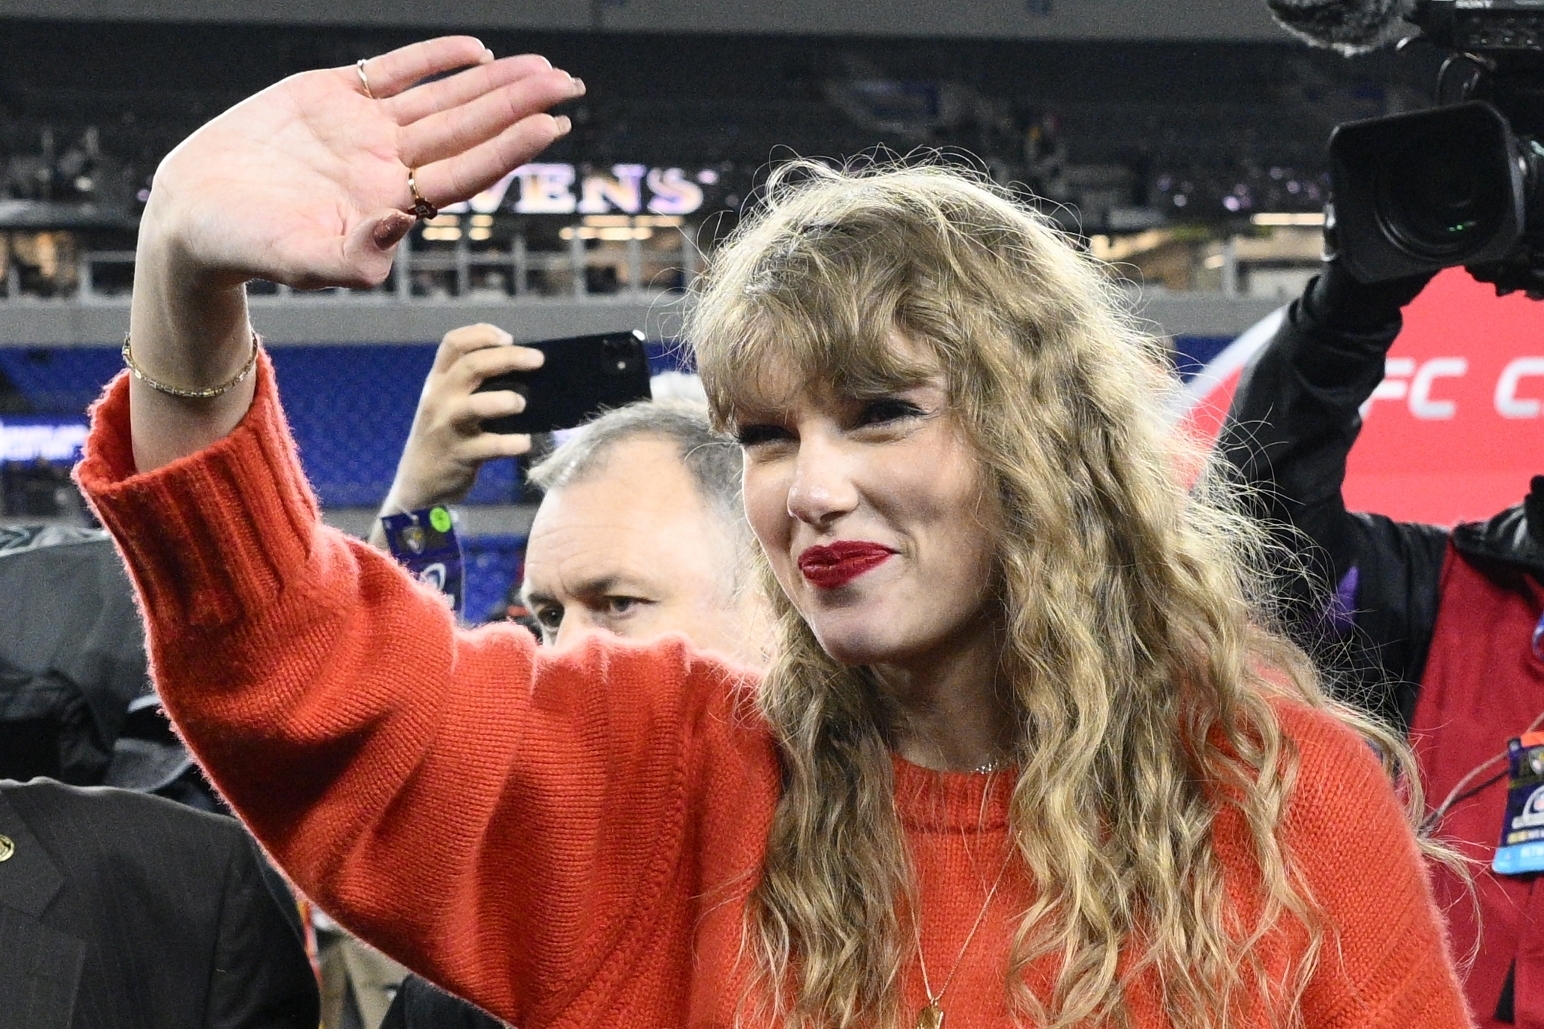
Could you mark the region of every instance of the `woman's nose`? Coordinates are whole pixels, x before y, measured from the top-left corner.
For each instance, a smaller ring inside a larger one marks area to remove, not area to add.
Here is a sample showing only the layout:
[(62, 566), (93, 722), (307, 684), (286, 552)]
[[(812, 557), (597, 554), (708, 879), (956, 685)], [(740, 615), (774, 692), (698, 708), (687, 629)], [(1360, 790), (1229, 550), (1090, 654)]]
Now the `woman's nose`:
[(853, 510), (857, 503), (858, 492), (840, 448), (819, 440), (806, 437), (801, 443), (788, 496), (788, 512), (790, 516), (818, 527), (824, 527), (843, 515)]

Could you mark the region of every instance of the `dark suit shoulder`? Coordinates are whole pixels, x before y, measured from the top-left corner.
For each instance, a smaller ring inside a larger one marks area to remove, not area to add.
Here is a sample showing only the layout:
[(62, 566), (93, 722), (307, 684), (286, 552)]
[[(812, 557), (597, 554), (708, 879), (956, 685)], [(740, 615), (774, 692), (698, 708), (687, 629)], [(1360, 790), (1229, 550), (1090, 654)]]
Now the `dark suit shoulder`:
[(302, 941), (298, 915), (281, 883), (270, 883), (268, 869), (244, 829), (233, 819), (197, 811), (160, 798), (108, 788), (79, 788), (44, 779), (26, 783), (0, 782), (0, 832), (17, 832), (16, 857), (0, 867), (0, 913), (5, 910), (6, 867), (21, 866), (24, 846), (37, 849), (57, 870), (49, 899), (31, 904), (38, 926), (83, 943), (73, 1025), (105, 1029), (198, 1026), (207, 1029), (314, 1029), (318, 1020), (317, 991)]
[(7, 801), (49, 851), (63, 864), (75, 864), (92, 853), (111, 853), (118, 862), (138, 856), (161, 866), (168, 861), (192, 861), (220, 875), (236, 850), (246, 845), (246, 834), (236, 820), (199, 811), (162, 798), (108, 787), (75, 787), (47, 779), (35, 779), (28, 782), (0, 781), (0, 797)]

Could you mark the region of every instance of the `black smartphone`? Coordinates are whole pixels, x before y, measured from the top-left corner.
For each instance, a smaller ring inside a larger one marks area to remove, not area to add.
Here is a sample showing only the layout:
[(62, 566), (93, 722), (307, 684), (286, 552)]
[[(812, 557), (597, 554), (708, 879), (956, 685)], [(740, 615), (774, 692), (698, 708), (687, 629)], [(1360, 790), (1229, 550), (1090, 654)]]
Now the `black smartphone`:
[(525, 410), (518, 414), (483, 421), (484, 430), (501, 433), (540, 433), (576, 427), (602, 411), (651, 397), (650, 378), (642, 331), (633, 330), (519, 344), (544, 352), (546, 361), (540, 368), (527, 372), (514, 372), (485, 379), (475, 392), (507, 390), (519, 393), (528, 401)]

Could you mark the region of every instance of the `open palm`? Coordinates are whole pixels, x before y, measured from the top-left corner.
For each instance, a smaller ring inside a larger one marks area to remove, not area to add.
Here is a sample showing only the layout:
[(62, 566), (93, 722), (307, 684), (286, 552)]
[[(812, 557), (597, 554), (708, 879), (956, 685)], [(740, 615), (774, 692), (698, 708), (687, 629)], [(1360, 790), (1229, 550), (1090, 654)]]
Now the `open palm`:
[[(146, 219), (175, 239), (182, 256), (211, 280), (235, 283), (256, 276), (303, 287), (375, 285), (387, 276), (396, 244), (412, 225), (408, 171), (415, 168), (418, 193), (437, 206), (468, 198), (534, 156), (566, 131), (567, 122), (543, 112), (583, 92), (583, 85), (534, 54), (495, 61), (479, 41), (468, 37), (446, 37), (413, 44), (366, 62), (370, 97), (356, 67), (313, 71), (292, 76), (234, 106), (189, 137), (166, 158), (156, 173)], [(424, 79), (459, 68), (465, 69), (431, 82)]]

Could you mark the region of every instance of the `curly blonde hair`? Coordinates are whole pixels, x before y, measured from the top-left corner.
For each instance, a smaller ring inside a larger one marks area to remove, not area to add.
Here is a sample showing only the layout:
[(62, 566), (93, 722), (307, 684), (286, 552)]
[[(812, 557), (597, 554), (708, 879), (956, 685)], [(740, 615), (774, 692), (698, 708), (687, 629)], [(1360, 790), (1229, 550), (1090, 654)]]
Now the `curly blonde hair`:
[[(922, 372), (892, 341), (896, 330), (931, 353), (1001, 511), (992, 585), (1007, 640), (1002, 658), (1021, 769), (1011, 800), (1010, 833), (1037, 898), (1023, 915), (1003, 971), (1012, 1010), (1046, 1029), (1127, 1022), (1123, 994), (1135, 975), (1153, 975), (1177, 1029), (1218, 1029), (1248, 1018), (1289, 1024), (1325, 936), (1311, 895), (1281, 837), (1298, 761), (1271, 703), (1283, 695), (1331, 711), (1376, 743), (1394, 773), (1410, 765), (1402, 740), (1327, 698), (1310, 661), (1273, 626), (1263, 566), (1269, 538), (1231, 503), (1221, 479), (1206, 473), (1194, 489), (1185, 481), (1210, 460), (1169, 426), (1163, 411), (1175, 384), (1162, 348), (1123, 314), (1106, 276), (1046, 220), (975, 176), (938, 167), (873, 167), (851, 172), (798, 161), (775, 172), (760, 208), (719, 252), (698, 290), (688, 329), (717, 424), (731, 426), (736, 408), (767, 405), (759, 384), (786, 367), (841, 394), (862, 395), (916, 385)], [(902, 970), (911, 959), (912, 868), (893, 798), (892, 712), (871, 672), (827, 657), (791, 603), (773, 586), (782, 647), (764, 681), (759, 703), (780, 744), (786, 780), (745, 927), (759, 991), (789, 1023), (826, 1029), (897, 1025)], [(1248, 925), (1230, 905), (1212, 832), (1222, 806), (1235, 805), (1249, 830), (1265, 893)], [(1284, 981), (1267, 974), (1261, 942), (1287, 919), (1303, 926), (1310, 944)], [(1060, 961), (1050, 997), (1034, 996), (1025, 984), (1025, 968), (1045, 955)]]

